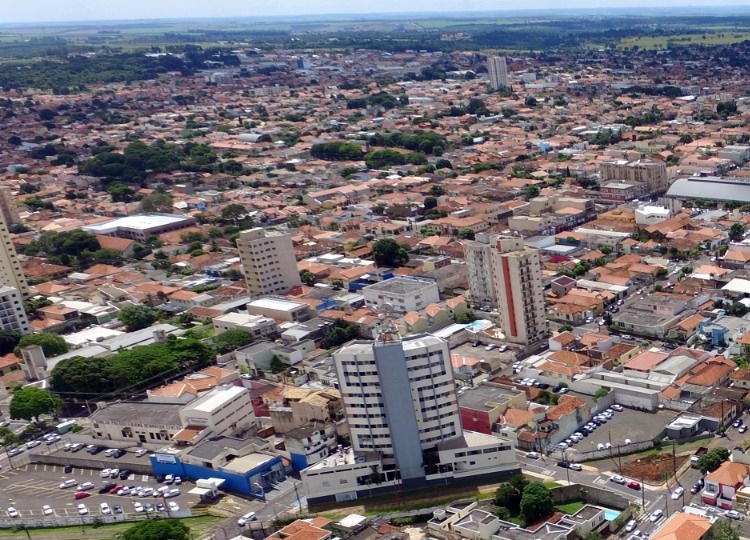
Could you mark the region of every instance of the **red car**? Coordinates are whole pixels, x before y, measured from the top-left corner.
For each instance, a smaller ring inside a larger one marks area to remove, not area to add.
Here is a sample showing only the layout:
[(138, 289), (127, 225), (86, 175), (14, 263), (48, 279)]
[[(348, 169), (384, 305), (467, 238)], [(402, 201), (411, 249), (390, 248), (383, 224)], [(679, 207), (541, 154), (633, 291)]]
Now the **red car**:
[(91, 496), (91, 492), (81, 491), (80, 491), (75, 493), (74, 498), (75, 500), (79, 500)]
[(117, 492), (125, 486), (121, 485), (116, 485), (116, 486), (112, 488), (109, 492), (111, 494), (117, 494)]
[(628, 487), (635, 490), (641, 490), (641, 484), (635, 481), (630, 481), (627, 483), (627, 487)]

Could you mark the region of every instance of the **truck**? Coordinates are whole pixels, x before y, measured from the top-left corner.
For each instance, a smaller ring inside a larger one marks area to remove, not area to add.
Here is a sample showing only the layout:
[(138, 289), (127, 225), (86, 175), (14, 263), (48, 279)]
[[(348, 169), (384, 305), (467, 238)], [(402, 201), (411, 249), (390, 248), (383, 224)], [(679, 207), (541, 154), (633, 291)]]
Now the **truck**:
[(56, 426), (58, 434), (62, 435), (70, 431), (76, 424), (76, 420), (68, 420), (61, 423)]
[(692, 468), (697, 468), (700, 457), (704, 455), (708, 452), (708, 448), (703, 446), (698, 448), (694, 454), (690, 458), (690, 463)]

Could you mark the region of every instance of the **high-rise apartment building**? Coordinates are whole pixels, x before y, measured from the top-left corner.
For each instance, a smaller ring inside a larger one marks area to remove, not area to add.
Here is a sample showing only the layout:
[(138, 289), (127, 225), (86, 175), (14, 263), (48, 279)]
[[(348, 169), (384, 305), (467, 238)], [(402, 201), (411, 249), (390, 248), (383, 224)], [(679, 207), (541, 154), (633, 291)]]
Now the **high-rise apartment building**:
[(237, 243), (240, 254), (242, 267), (250, 294), (255, 295), (284, 294), (296, 286), (302, 285), (297, 266), (291, 235), (265, 229), (259, 227), (241, 232)]
[(22, 297), (26, 298), (30, 296), (29, 288), (18, 256), (10, 238), (10, 234), (2, 212), (0, 212), (0, 253), (0, 286), (4, 286), (11, 287), (17, 290)]
[(8, 186), (0, 186), (0, 211), (5, 219), (6, 222), (9, 226), (19, 222), (20, 218), (17, 204), (13, 196), (11, 188)]
[(465, 242), (464, 248), (473, 300), (475, 304), (486, 305), (497, 308), (499, 312), (500, 324), (508, 341), (521, 344), (529, 344), (537, 342), (545, 337), (547, 330), (541, 273), (541, 264), (538, 250), (524, 246), (522, 237), (497, 235), (493, 236), (478, 234), (475, 241)]
[(395, 489), (412, 489), (432, 485), (445, 485), (454, 480), (475, 477), (504, 477), (518, 470), (512, 440), (462, 429), (449, 348), (445, 340), (426, 334), (410, 336), (401, 340), (396, 329), (386, 316), (376, 342), (356, 341), (344, 347), (333, 356), (352, 445), (350, 449), (342, 450), (301, 472), (310, 504), (334, 500), (348, 500), (391, 492)]
[(640, 160), (630, 162), (623, 159), (606, 161), (601, 163), (600, 168), (601, 182), (614, 181), (624, 181), (635, 182), (645, 184), (649, 193), (658, 193), (665, 192), (668, 187), (668, 177), (665, 163), (660, 161)]
[(23, 304), (23, 299), (16, 288), (7, 286), (0, 286), (0, 327), (4, 330), (9, 330), (16, 331), (22, 334), (26, 334), (30, 333), (30, 328), (28, 320)]
[(488, 56), (487, 66), (490, 86), (491, 90), (497, 90), (510, 87), (507, 70), (506, 58), (499, 56)]

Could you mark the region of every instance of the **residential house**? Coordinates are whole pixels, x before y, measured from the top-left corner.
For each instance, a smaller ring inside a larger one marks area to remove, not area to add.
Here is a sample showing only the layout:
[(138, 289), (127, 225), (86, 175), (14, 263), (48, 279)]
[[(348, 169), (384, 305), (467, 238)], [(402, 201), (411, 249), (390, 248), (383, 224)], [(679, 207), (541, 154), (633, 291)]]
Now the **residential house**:
[(750, 471), (750, 467), (745, 464), (736, 462), (726, 461), (719, 468), (705, 476), (705, 483), (703, 491), (701, 493), (701, 501), (706, 504), (726, 509), (733, 509), (733, 500), (738, 489), (750, 484), (750, 479), (747, 478)]

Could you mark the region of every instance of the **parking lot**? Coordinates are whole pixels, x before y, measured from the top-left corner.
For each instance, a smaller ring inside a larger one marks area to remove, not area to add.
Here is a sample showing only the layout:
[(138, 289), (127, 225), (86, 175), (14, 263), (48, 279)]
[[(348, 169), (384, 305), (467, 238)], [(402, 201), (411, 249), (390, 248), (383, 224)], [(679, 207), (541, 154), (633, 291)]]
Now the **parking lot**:
[(621, 412), (614, 412), (612, 419), (597, 427), (595, 431), (576, 444), (572, 448), (580, 452), (589, 452), (597, 448), (599, 444), (611, 443), (614, 447), (624, 444), (625, 439), (630, 439), (631, 442), (651, 441), (663, 431), (665, 425), (671, 421), (674, 416), (674, 411), (659, 411), (655, 413), (643, 412), (626, 408)]
[[(134, 474), (126, 480), (102, 478), (99, 470), (75, 468), (67, 475), (62, 465), (28, 464), (14, 469), (4, 466), (0, 478), (0, 493), (3, 513), (11, 506), (17, 509), (22, 517), (43, 517), (42, 506), (48, 505), (53, 509), (54, 515), (78, 515), (77, 504), (84, 503), (92, 515), (100, 514), (100, 503), (105, 502), (112, 508), (116, 505), (121, 506), (124, 513), (133, 513), (135, 502), (156, 504), (160, 502), (165, 503), (161, 497), (150, 496), (143, 498), (105, 494), (98, 494), (98, 489), (106, 482), (115, 482), (119, 485), (151, 487), (155, 489), (161, 486), (152, 475)], [(75, 500), (76, 487), (62, 489), (58, 486), (64, 481), (71, 478), (77, 480), (79, 485), (89, 481), (95, 485), (89, 491), (92, 496), (79, 500)], [(198, 497), (187, 493), (194, 485), (187, 483), (177, 486), (181, 491), (181, 495), (167, 500), (176, 502), (181, 509), (188, 509), (198, 501)]]

